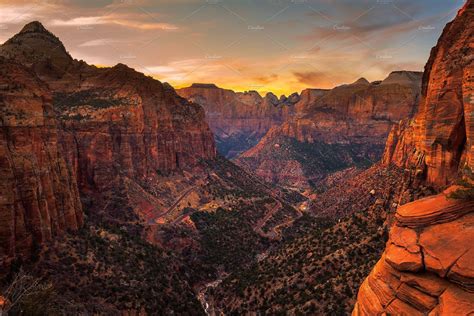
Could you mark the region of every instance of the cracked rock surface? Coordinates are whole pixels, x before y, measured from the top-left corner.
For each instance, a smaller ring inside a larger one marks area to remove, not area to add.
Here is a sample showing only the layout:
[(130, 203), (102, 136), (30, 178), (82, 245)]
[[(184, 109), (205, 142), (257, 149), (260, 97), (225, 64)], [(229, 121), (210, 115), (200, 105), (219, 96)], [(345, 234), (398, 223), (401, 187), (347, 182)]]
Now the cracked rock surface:
[[(394, 224), (391, 229), (385, 252), (361, 287), (353, 315), (377, 315), (381, 313), (415, 315), (467, 315), (474, 312), (474, 249), (472, 245), (474, 238), (474, 208), (471, 202), (453, 200), (446, 198), (448, 190), (443, 193), (407, 204), (399, 208)], [(427, 217), (435, 207), (437, 216), (449, 211), (451, 220), (439, 223), (436, 216)], [(419, 219), (423, 219), (422, 224), (415, 226), (407, 225), (405, 219), (410, 219), (409, 223), (415, 222)], [(406, 214), (401, 221), (401, 214)], [(406, 210), (417, 210), (410, 213)]]

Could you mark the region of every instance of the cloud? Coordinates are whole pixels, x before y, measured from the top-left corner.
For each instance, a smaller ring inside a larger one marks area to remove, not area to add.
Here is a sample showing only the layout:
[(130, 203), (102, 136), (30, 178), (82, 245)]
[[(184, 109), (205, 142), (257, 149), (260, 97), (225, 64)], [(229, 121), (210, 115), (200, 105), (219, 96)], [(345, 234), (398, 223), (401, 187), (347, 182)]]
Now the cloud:
[(167, 23), (146, 23), (138, 22), (123, 20), (113, 20), (113, 23), (123, 26), (133, 28), (144, 30), (166, 30), (170, 31), (177, 30), (180, 28), (176, 25)]
[(89, 17), (79, 17), (67, 20), (55, 19), (52, 20), (51, 25), (56, 26), (76, 26), (97, 25), (104, 24), (108, 23), (104, 17), (98, 16), (91, 16)]
[(15, 5), (10, 5), (4, 4), (0, 2), (0, 25), (23, 23), (28, 22), (34, 19), (41, 17), (44, 12), (44, 8), (40, 6), (30, 5), (25, 4)]
[(51, 25), (56, 26), (71, 26), (76, 27), (96, 25), (113, 24), (136, 29), (145, 30), (176, 30), (180, 28), (176, 25), (172, 24), (163, 22), (157, 22), (145, 23), (139, 20), (139, 17), (134, 16), (134, 17), (122, 15), (106, 15), (102, 16), (85, 16), (73, 18), (68, 20), (56, 19), (52, 19)]
[(271, 75), (263, 76), (258, 76), (253, 79), (258, 83), (267, 84), (277, 81), (279, 77), (277, 74), (269, 74)]
[(296, 78), (299, 83), (301, 83), (312, 86), (317, 86), (321, 84), (321, 82), (327, 79), (327, 75), (325, 73), (321, 72), (313, 71), (309, 71), (311, 72), (293, 72), (293, 74)]
[(29, 11), (27, 7), (3, 7), (2, 5), (0, 12), (0, 19), (1, 23), (6, 23), (12, 21), (18, 22), (20, 19), (23, 20), (27, 20), (31, 18), (32, 14), (30, 10)]
[(77, 46), (80, 47), (96, 47), (100, 46), (109, 45), (112, 43), (118, 42), (117, 41), (112, 39), (102, 38), (103, 39), (98, 39), (87, 41)]
[(216, 73), (220, 70), (221, 66), (215, 63), (210, 63), (210, 60), (202, 59), (184, 59), (186, 60), (174, 61), (164, 65), (154, 66), (147, 66), (140, 70), (149, 74), (150, 74), (160, 80), (173, 82), (174, 81), (181, 81), (189, 79), (195, 77), (203, 76), (204, 74), (208, 76), (213, 73)]

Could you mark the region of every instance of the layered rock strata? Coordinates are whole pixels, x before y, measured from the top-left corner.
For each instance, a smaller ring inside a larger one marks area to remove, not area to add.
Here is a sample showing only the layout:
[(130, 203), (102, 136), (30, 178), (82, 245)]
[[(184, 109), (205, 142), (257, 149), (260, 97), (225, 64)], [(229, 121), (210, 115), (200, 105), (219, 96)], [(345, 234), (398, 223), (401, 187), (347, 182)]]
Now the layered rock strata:
[[(304, 90), (299, 101), (295, 106), (295, 115), (280, 125), (272, 127), (257, 145), (242, 154), (236, 162), (267, 180), (275, 183), (299, 187), (307, 187), (310, 181), (324, 177), (326, 173), (363, 163), (374, 162), (381, 158), (386, 139), (393, 125), (403, 118), (409, 117), (414, 113), (419, 97), (421, 85), (421, 73), (404, 71), (392, 72), (384, 81), (371, 83), (362, 78), (351, 84), (340, 86), (328, 91), (320, 90)], [(319, 152), (321, 157), (332, 155), (335, 168), (318, 167), (318, 163), (306, 158), (315, 156), (314, 152)], [(292, 149), (282, 142), (282, 138), (301, 144), (314, 144), (314, 146), (296, 146), (300, 148), (312, 147), (311, 153)], [(295, 170), (296, 178), (289, 178), (280, 172), (280, 170)], [(273, 155), (286, 156), (282, 159), (277, 159)]]
[(399, 208), (396, 214), (396, 219), (391, 229), (385, 252), (359, 290), (358, 299), (352, 315), (378, 315), (384, 313), (402, 315), (468, 315), (474, 311), (474, 249), (471, 244), (474, 239), (474, 202), (448, 199), (447, 192), (436, 196), (430, 197), (407, 204)]
[(5, 263), (21, 253), (29, 254), (33, 248), (63, 231), (80, 227), (83, 219), (79, 194), (88, 201), (88, 211), (94, 211), (101, 200), (110, 198), (121, 184), (125, 183), (153, 195), (153, 187), (163, 176), (195, 166), (204, 160), (216, 158), (213, 135), (205, 120), (205, 113), (201, 107), (178, 96), (173, 88), (121, 64), (111, 68), (98, 68), (72, 58), (57, 37), (48, 31), (37, 21), (28, 24), (17, 34), (0, 47), (1, 68), (0, 93), (2, 130), (1, 135), (1, 172), (6, 180), (2, 182), (0, 245), (2, 259)]
[(0, 173), (1, 177), (0, 186), (1, 190), (0, 205), (0, 265), (3, 271), (11, 262), (12, 258), (25, 257), (37, 246), (67, 231), (79, 228), (83, 222), (83, 214), (76, 182), (76, 170), (66, 163), (65, 154), (59, 141), (58, 123), (53, 112), (51, 95), (46, 85), (37, 78), (35, 74), (18, 64), (0, 58)]
[(385, 163), (394, 163), (403, 167), (413, 167), (423, 171), (427, 180), (437, 186), (443, 186), (457, 178), (459, 170), (465, 167), (474, 168), (474, 145), (473, 94), (474, 88), (473, 69), (473, 62), (474, 50), (472, 45), (474, 24), (472, 2), (468, 1), (455, 20), (447, 24), (437, 45), (432, 49), (430, 57), (426, 65), (423, 80), (422, 98), (418, 112), (413, 120), (406, 121), (395, 127), (391, 133), (383, 159)]
[(215, 134), (218, 150), (224, 155), (229, 158), (235, 158), (242, 152), (255, 145), (265, 134), (271, 127), (279, 125), (290, 117), (291, 117), (295, 110), (294, 106), (300, 99), (299, 95), (295, 93), (288, 97), (284, 96), (277, 98), (274, 94), (269, 93), (263, 97), (255, 91), (241, 92), (235, 92), (231, 90), (219, 88), (213, 84), (200, 84), (196, 83), (191, 86), (186, 88), (178, 89), (177, 93), (181, 96), (187, 99), (203, 106), (205, 110), (207, 119), (211, 129)]
[[(384, 254), (360, 288), (353, 315), (401, 314), (406, 315), (469, 315), (474, 313), (474, 248), (471, 243), (474, 238), (474, 201), (467, 196), (455, 196), (460, 187), (453, 186), (438, 195), (418, 200), (400, 207), (397, 211)], [(388, 140), (383, 160), (385, 164), (395, 164), (404, 168), (424, 183), (439, 188), (462, 178), (461, 184), (469, 186), (472, 181), (473, 156), (472, 137), (472, 95), (473, 45), (474, 1), (468, 0), (452, 22), (446, 26), (425, 68), (421, 106), (414, 119), (395, 126)]]

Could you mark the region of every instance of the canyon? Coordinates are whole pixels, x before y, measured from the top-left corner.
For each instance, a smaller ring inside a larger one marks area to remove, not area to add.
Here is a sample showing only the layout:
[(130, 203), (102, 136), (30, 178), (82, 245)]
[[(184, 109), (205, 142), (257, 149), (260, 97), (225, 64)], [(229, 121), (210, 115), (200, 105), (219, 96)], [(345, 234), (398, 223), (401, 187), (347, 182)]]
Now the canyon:
[(236, 163), (271, 183), (309, 191), (320, 186), (320, 182), (330, 173), (354, 166), (366, 167), (381, 159), (387, 137), (393, 125), (401, 119), (412, 116), (416, 109), (421, 87), (421, 72), (396, 71), (382, 81), (369, 83), (366, 79), (362, 78), (353, 83), (336, 87), (328, 91), (310, 90), (303, 91), (301, 99), (295, 106), (295, 115), (280, 125), (272, 127), (257, 145), (242, 154), (236, 159)]
[(257, 91), (235, 92), (231, 90), (219, 88), (213, 84), (203, 84), (195, 83), (189, 87), (176, 90), (179, 95), (191, 101), (201, 105), (205, 110), (208, 123), (215, 136), (216, 144), (218, 149), (221, 154), (230, 159), (238, 157), (241, 153), (253, 147), (268, 131), (271, 127), (279, 125), (292, 116), (295, 111), (295, 104), (300, 100), (300, 96), (296, 92), (287, 97), (283, 95), (279, 98), (272, 93), (267, 93), (263, 98)]
[[(472, 55), (474, 2), (468, 1), (454, 20), (446, 26), (425, 67), (419, 103), (411, 120), (400, 115), (400, 123), (394, 121), (380, 162), (364, 171), (348, 170), (342, 173), (343, 181), (337, 179), (310, 204), (309, 211), (314, 217), (302, 217), (283, 233), (285, 242), (249, 268), (234, 272), (208, 293), (209, 301), (213, 302), (214, 309), (226, 314), (262, 313), (382, 315), (386, 314), (417, 315), (468, 315), (474, 312), (474, 298), (472, 292), (472, 266), (474, 262), (471, 243), (473, 228), (472, 222), (474, 177), (472, 171)], [(306, 133), (295, 133), (303, 138)], [(278, 170), (273, 166), (268, 170)]]
[(240, 92), (219, 88), (213, 84), (194, 84), (186, 88), (178, 89), (176, 93), (204, 107), (210, 128), (214, 133), (218, 151), (225, 156), (232, 159), (241, 167), (270, 183), (304, 190), (315, 189), (328, 174), (354, 166), (366, 167), (379, 160), (382, 156), (386, 139), (393, 125), (415, 113), (421, 89), (422, 72), (396, 71), (383, 80), (370, 83), (362, 77), (355, 82), (330, 89), (305, 89), (300, 94), (294, 93), (288, 97), (282, 96), (278, 99), (274, 94), (269, 93), (262, 97), (255, 91)]
[[(48, 280), (61, 295), (53, 300), (68, 302), (61, 305), (47, 304), (51, 313), (58, 308), (63, 313), (121, 313), (152, 312), (169, 313), (194, 310), (198, 314), (204, 313), (194, 293), (194, 287), (214, 276), (222, 266), (231, 270), (237, 263), (244, 265), (269, 246), (278, 235), (267, 236), (269, 231), (300, 216), (292, 205), (300, 203), (305, 199), (296, 193), (274, 190), (217, 154), (212, 132), (205, 119), (205, 112), (202, 107), (179, 96), (171, 86), (144, 75), (123, 64), (101, 68), (73, 59), (59, 39), (38, 22), (31, 22), (0, 47), (2, 136), (1, 163), (2, 184), (0, 244), (1, 276), (11, 280), (12, 273), (25, 268), (36, 277)], [(73, 290), (76, 283), (82, 284), (79, 292)], [(118, 275), (111, 278), (110, 271)]]
[[(122, 64), (101, 68), (73, 58), (60, 40), (39, 22), (30, 22), (0, 47), (0, 189), (0, 312), (61, 314), (150, 315), (239, 315), (243, 314), (336, 315), (467, 315), (474, 313), (473, 274), (474, 182), (473, 59), (474, 1), (468, 0), (452, 22), (447, 24), (423, 71), (392, 71), (384, 80), (371, 82), (363, 78), (331, 89), (308, 89), (279, 98), (270, 92), (263, 97), (255, 91), (236, 92), (208, 83), (196, 83), (180, 90)], [(26, 280), (35, 286), (18, 301), (10, 292)]]

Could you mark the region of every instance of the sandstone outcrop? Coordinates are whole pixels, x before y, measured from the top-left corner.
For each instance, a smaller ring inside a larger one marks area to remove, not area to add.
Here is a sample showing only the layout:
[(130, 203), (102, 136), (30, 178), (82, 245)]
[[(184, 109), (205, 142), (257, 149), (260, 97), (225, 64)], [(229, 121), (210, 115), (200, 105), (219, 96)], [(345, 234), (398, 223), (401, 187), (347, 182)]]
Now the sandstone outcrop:
[(449, 199), (446, 191), (436, 196), (430, 197), (406, 204), (398, 209), (395, 221), (391, 229), (385, 252), (359, 290), (358, 299), (352, 315), (379, 315), (383, 313), (401, 315), (467, 315), (474, 312), (474, 249), (471, 244), (474, 237), (474, 201), (462, 201)]
[(196, 83), (187, 88), (177, 89), (179, 95), (204, 107), (209, 125), (215, 136), (219, 152), (229, 158), (235, 158), (242, 152), (254, 146), (265, 134), (272, 127), (280, 124), (291, 116), (295, 109), (294, 105), (300, 100), (300, 96), (295, 93), (287, 97), (282, 95), (279, 100), (274, 94), (269, 93), (262, 98), (256, 91), (240, 92), (219, 88), (213, 84), (202, 84)]
[(1, 192), (0, 207), (0, 266), (4, 272), (14, 258), (21, 257), (26, 258), (30, 253), (31, 249), (69, 230), (77, 230), (83, 224), (83, 214), (76, 182), (76, 170), (66, 163), (65, 156), (59, 141), (58, 123), (53, 112), (52, 98), (47, 86), (32, 73), (22, 66), (0, 57), (0, 120), (1, 124), (0, 143), (0, 175), (2, 179), (0, 183)]
[(116, 67), (103, 70), (81, 82), (81, 86), (73, 92), (65, 93), (56, 93), (55, 106), (62, 120), (64, 132), (62, 139), (65, 148), (75, 148), (75, 152), (69, 151), (69, 159), (72, 165), (77, 166), (81, 186), (101, 190), (107, 188), (119, 176), (146, 181), (156, 178), (158, 173), (165, 174), (196, 164), (199, 159), (211, 159), (215, 157), (215, 148), (212, 134), (205, 121), (204, 112), (200, 106), (190, 103), (176, 95), (174, 90), (119, 63)]
[[(465, 197), (453, 199), (453, 194), (461, 188), (453, 185), (442, 193), (406, 204), (397, 209), (384, 254), (360, 288), (353, 315), (401, 314), (406, 315), (469, 315), (474, 313), (474, 249), (472, 245), (474, 238), (474, 200)], [(402, 122), (394, 127), (388, 139), (383, 161), (387, 165), (392, 163), (405, 168), (421, 182), (439, 188), (462, 177), (468, 184), (472, 179), (472, 103), (469, 99), (472, 94), (473, 46), (474, 1), (468, 0), (455, 19), (446, 26), (437, 45), (432, 51), (424, 72), (422, 98), (419, 111), (413, 120)]]
[[(382, 82), (370, 83), (362, 78), (351, 84), (343, 85), (328, 91), (313, 89), (303, 91), (299, 102), (295, 105), (296, 113), (280, 125), (272, 127), (257, 145), (245, 152), (237, 159), (237, 163), (267, 180), (271, 182), (298, 187), (308, 187), (310, 180), (319, 180), (330, 172), (359, 164), (377, 161), (382, 155), (387, 136), (393, 125), (403, 118), (412, 116), (419, 98), (421, 86), (421, 72), (396, 71), (392, 73)], [(317, 162), (331, 156), (331, 166)], [(298, 149), (289, 148), (286, 141), (298, 143)], [(297, 177), (289, 177), (286, 173), (282, 175), (281, 170), (290, 170)], [(322, 157), (317, 161), (311, 161), (304, 157), (314, 157), (316, 154)], [(284, 157), (276, 160), (275, 155)], [(302, 151), (305, 147), (310, 152)]]

